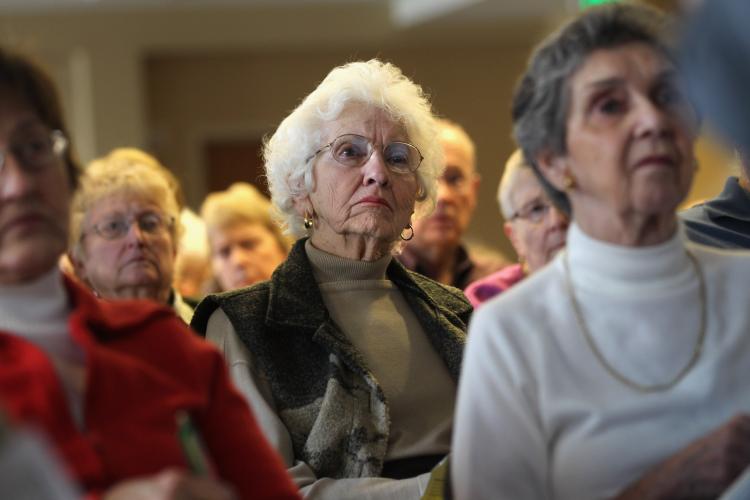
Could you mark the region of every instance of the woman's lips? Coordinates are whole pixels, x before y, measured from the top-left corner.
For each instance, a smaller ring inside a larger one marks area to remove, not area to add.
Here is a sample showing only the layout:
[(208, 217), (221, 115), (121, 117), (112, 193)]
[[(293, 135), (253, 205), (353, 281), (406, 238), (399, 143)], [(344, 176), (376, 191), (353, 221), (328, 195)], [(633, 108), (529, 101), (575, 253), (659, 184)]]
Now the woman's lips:
[(636, 170), (638, 168), (650, 166), (657, 167), (671, 167), (675, 166), (676, 162), (671, 156), (667, 155), (650, 155), (643, 158), (636, 162), (635, 166)]
[(136, 265), (145, 265), (154, 267), (158, 267), (156, 263), (152, 259), (146, 258), (148, 257), (142, 255), (138, 255), (130, 258), (125, 263), (123, 267), (127, 266)]
[(390, 209), (392, 208), (388, 202), (383, 198), (375, 196), (366, 196), (358, 201), (358, 204), (378, 205), (386, 207)]
[(4, 231), (8, 231), (12, 229), (20, 229), (31, 228), (36, 226), (45, 222), (45, 217), (36, 213), (30, 213), (13, 217), (4, 223), (0, 228)]

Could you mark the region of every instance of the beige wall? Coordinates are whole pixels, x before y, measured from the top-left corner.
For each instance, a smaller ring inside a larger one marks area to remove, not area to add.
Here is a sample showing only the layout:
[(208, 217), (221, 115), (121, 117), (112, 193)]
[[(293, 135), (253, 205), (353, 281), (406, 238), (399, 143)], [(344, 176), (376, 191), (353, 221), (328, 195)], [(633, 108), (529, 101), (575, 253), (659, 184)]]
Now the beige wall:
[[(205, 195), (201, 143), (209, 139), (245, 137), (258, 137), (272, 132), (285, 115), (317, 84), (333, 66), (357, 58), (367, 58), (377, 55), (398, 65), (430, 93), (437, 112), (464, 125), (477, 144), (478, 166), (482, 179), (478, 208), (469, 230), (470, 240), (501, 250), (511, 259), (514, 253), (502, 233), (495, 195), (504, 162), (513, 149), (509, 109), (513, 86), (525, 63), (528, 46), (503, 45), (462, 48), (438, 47), (349, 52), (339, 51), (263, 53), (254, 52), (150, 57), (145, 67), (150, 146), (182, 179), (190, 205), (197, 207)], [(727, 154), (712, 142), (702, 139), (696, 148), (700, 165), (693, 188), (686, 204), (713, 196), (719, 192), (729, 171)]]
[[(201, 146), (208, 139), (255, 137), (272, 131), (289, 110), (334, 66), (346, 61), (378, 55), (397, 64), (432, 94), (437, 112), (461, 123), (476, 140), (482, 184), (477, 214), (470, 228), (470, 238), (513, 254), (502, 235), (494, 194), (504, 161), (513, 148), (510, 136), (509, 105), (512, 88), (533, 41), (539, 39), (539, 22), (475, 22), (470, 25), (443, 22), (403, 29), (391, 24), (384, 4), (372, 3), (353, 21), (347, 10), (334, 7), (299, 7), (291, 11), (273, 7), (258, 9), (186, 9), (117, 12), (113, 11), (0, 17), (0, 43), (30, 48), (48, 62), (62, 89), (77, 148), (84, 162), (119, 145), (145, 147), (157, 153), (184, 181), (189, 201), (196, 208), (205, 193)], [(701, 142), (697, 152), (701, 166), (690, 199), (708, 198), (719, 191), (728, 172), (726, 158)]]
[(377, 55), (398, 65), (429, 92), (438, 113), (461, 123), (477, 142), (479, 170), (483, 180), (477, 212), (470, 229), (472, 239), (503, 250), (509, 257), (512, 253), (501, 234), (501, 223), (495, 199), (495, 191), (505, 159), (513, 149), (510, 137), (509, 102), (516, 76), (524, 65), (527, 48), (503, 47), (439, 48), (423, 48), (352, 52), (336, 51), (317, 52), (253, 53), (151, 57), (146, 65), (146, 91), (149, 101), (148, 123), (153, 136), (153, 148), (162, 159), (182, 177), (190, 203), (195, 206), (205, 194), (202, 174), (204, 166), (200, 154), (200, 142), (208, 138), (247, 136), (253, 137), (273, 131), (280, 121), (334, 66), (356, 58), (367, 58)]

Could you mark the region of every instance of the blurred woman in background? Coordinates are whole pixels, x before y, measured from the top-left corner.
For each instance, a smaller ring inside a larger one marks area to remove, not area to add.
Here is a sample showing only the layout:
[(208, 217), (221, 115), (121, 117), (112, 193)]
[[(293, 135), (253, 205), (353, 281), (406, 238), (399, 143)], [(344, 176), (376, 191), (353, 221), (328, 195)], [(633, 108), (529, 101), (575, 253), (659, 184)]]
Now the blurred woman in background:
[(552, 203), (530, 166), (526, 163), (520, 150), (516, 150), (507, 161), (498, 189), (497, 198), (500, 210), (505, 220), (503, 227), (506, 236), (510, 241), (518, 256), (519, 263), (504, 268), (486, 277), (471, 283), (464, 292), (474, 307), (501, 293), (547, 264), (564, 245), (569, 222), (568, 216)]
[(237, 289), (270, 279), (272, 273), (286, 257), (289, 247), (289, 239), (284, 236), (281, 229), (272, 218), (270, 201), (253, 186), (246, 183), (235, 183), (227, 190), (209, 194), (202, 205), (201, 214), (206, 226), (211, 256), (211, 265), (217, 286), (216, 291), (225, 291)]
[(205, 293), (205, 289), (212, 276), (206, 228), (203, 219), (190, 209), (186, 207), (180, 212), (180, 219), (183, 229), (183, 233), (179, 241), (174, 273), (174, 289), (181, 295), (183, 299), (194, 307)]
[[(241, 396), (231, 386), (222, 357), (210, 345), (191, 333), (169, 308), (147, 301), (102, 301), (85, 288), (64, 276), (57, 264), (68, 243), (70, 201), (79, 178), (55, 87), (44, 72), (24, 58), (0, 49), (0, 358), (0, 403), (12, 424), (29, 426), (46, 437), (66, 466), (67, 472), (86, 497), (107, 500), (167, 500), (294, 499), (299, 497), (275, 453), (266, 442)], [(129, 232), (159, 228), (159, 222), (145, 212), (133, 211), (99, 227), (106, 236), (128, 227)], [(205, 457), (182, 446), (197, 434), (204, 445)], [(199, 468), (209, 464), (216, 474), (200, 474)], [(181, 440), (177, 429), (193, 437)]]
[(174, 176), (151, 155), (133, 148), (122, 148), (90, 163), (81, 178), (80, 187), (73, 201), (71, 228), (71, 256), (77, 276), (100, 297), (108, 299), (144, 298), (170, 305), (186, 323), (192, 318), (192, 309), (173, 288), (174, 265), (182, 227), (179, 222), (180, 206), (178, 199), (179, 185)]

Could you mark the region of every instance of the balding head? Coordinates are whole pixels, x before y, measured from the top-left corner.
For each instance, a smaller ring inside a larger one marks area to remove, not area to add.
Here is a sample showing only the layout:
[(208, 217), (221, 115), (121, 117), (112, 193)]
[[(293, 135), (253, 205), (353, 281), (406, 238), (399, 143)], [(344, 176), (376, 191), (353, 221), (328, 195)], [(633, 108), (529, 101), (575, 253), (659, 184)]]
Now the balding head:
[(468, 226), (476, 206), (479, 180), (476, 170), (475, 144), (465, 130), (459, 125), (449, 120), (441, 119), (438, 123), (440, 131), (439, 137), (443, 147), (445, 168), (439, 180), (435, 211), (430, 216), (416, 221), (414, 239), (409, 245), (422, 249), (439, 247), (446, 249), (457, 248)]

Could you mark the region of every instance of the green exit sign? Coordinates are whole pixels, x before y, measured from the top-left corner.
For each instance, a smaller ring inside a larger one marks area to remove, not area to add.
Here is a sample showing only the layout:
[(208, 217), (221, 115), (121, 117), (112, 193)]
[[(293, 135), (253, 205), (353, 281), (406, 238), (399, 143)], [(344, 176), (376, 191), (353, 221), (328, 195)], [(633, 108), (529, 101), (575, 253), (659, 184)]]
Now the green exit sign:
[(581, 10), (594, 6), (599, 5), (617, 2), (619, 0), (578, 0), (579, 6)]

